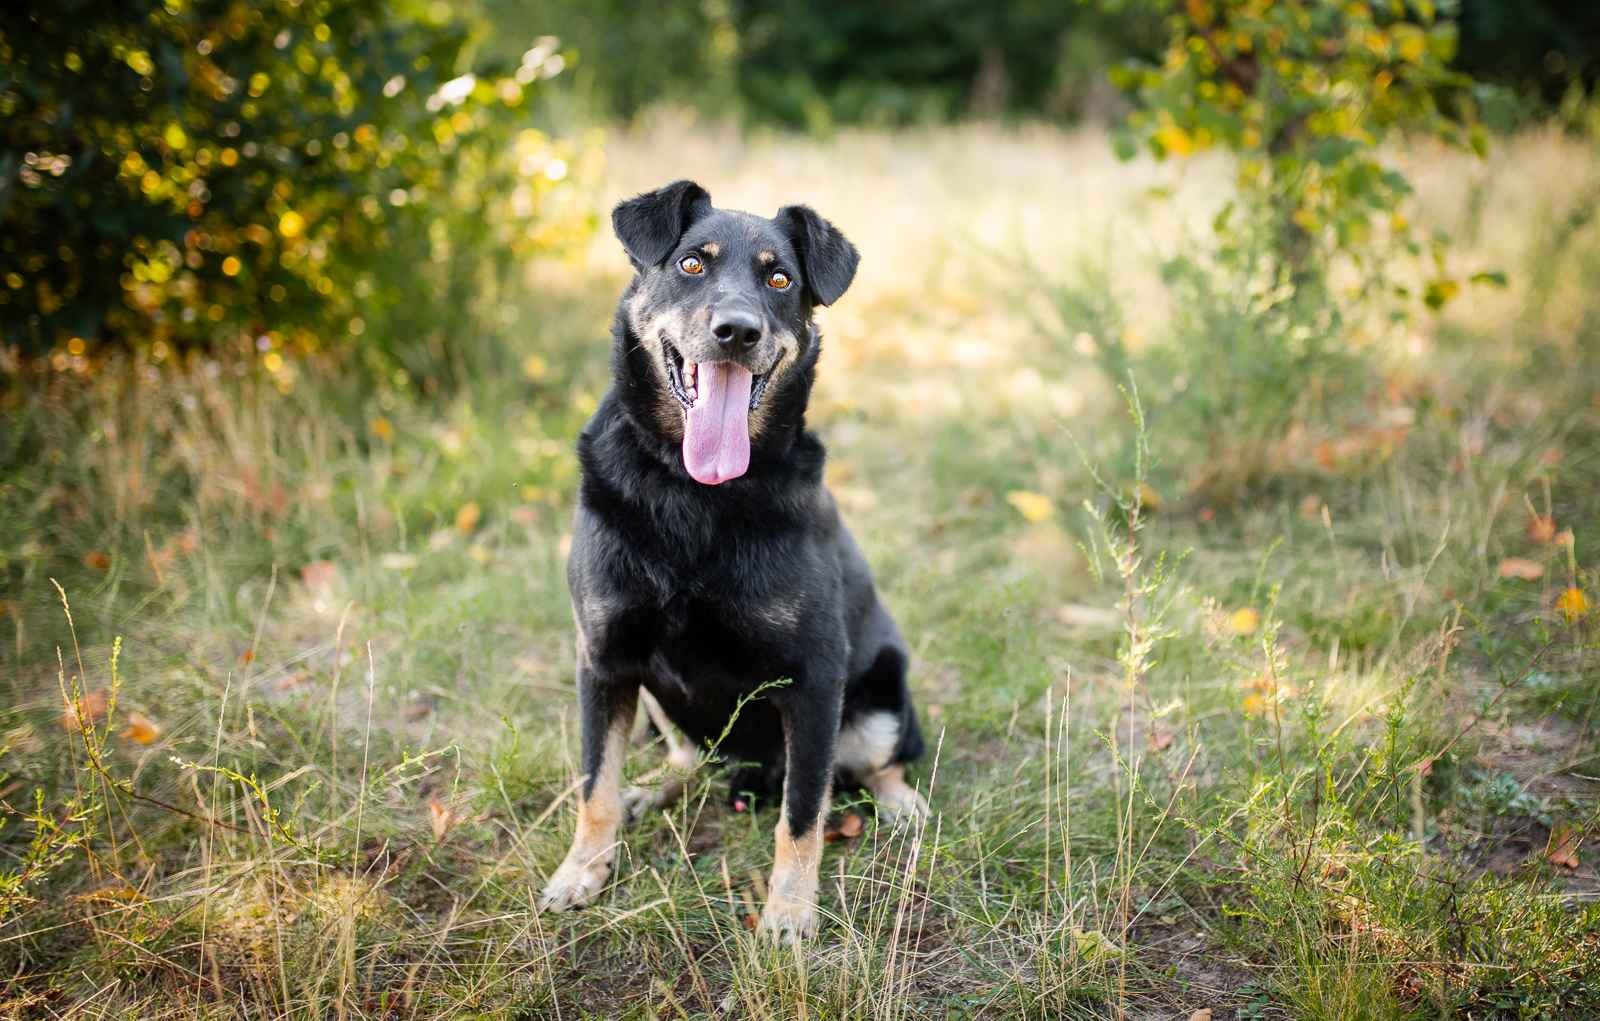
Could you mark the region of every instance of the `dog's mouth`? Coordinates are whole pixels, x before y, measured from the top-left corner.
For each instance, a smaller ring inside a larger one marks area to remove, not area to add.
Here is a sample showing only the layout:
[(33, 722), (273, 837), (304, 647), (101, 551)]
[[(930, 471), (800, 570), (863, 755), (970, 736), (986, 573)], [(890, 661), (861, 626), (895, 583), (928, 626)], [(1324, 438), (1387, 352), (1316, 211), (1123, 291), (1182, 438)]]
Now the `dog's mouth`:
[[(688, 362), (677, 348), (663, 334), (661, 349), (671, 391), (686, 413), (694, 408), (697, 401), (700, 370), (709, 365), (720, 365), (733, 363), (698, 363)], [(751, 374), (751, 384), (748, 411), (753, 412), (759, 405), (771, 380), (777, 363), (775, 359), (773, 366), (764, 372)]]
[(683, 407), (685, 419), (682, 451), (685, 468), (691, 476), (703, 484), (714, 485), (742, 476), (748, 468), (750, 453), (749, 415), (759, 404), (772, 377), (772, 368), (758, 375), (732, 361), (692, 363), (663, 335), (661, 344), (670, 390)]

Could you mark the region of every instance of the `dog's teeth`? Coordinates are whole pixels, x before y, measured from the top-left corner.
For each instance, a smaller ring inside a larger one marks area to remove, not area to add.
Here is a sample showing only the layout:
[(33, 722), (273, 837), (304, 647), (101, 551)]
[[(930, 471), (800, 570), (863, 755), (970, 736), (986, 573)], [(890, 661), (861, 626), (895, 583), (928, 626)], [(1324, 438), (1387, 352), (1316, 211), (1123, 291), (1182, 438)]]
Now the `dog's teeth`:
[(697, 364), (692, 362), (685, 361), (683, 373), (686, 385), (692, 388), (695, 385), (697, 373)]

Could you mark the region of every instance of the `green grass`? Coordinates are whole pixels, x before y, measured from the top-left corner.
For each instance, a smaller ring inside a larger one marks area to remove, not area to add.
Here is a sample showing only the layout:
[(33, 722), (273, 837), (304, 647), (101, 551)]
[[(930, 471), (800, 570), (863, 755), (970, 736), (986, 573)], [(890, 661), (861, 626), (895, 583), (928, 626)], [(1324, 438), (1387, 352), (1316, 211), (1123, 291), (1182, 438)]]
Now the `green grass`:
[[(1583, 227), (1553, 249), (1539, 224), (1571, 217), (1557, 199), (1530, 209), (1520, 166), (1539, 167), (1550, 138), (1519, 139), (1482, 185), (1511, 208), (1463, 258), (1507, 258), (1513, 286), (1364, 358), (1377, 384), (1351, 416), (1247, 401), (1228, 410), (1248, 441), (1230, 447), (1148, 362), (1136, 370), (1155, 462), (1144, 482), (1161, 500), (1130, 516), (1137, 431), (1113, 386), (1064, 338), (1038, 332), (1081, 275), (1027, 277), (1013, 261), (970, 258), (1024, 162), (980, 179), (985, 153), (1080, 151), (1091, 178), (1104, 140), (993, 135), (980, 127), (898, 138), (927, 171), (906, 181), (908, 204), (951, 197), (951, 237), (936, 244), (846, 194), (807, 196), (862, 244), (870, 265), (832, 319), (814, 420), (831, 447), (829, 478), (916, 653), (914, 684), (933, 752), (912, 774), (936, 812), (926, 829), (830, 843), (823, 858), (823, 934), (799, 954), (763, 946), (746, 926), (770, 861), (773, 812), (730, 813), (718, 777), (704, 777), (680, 806), (629, 829), (614, 884), (588, 911), (539, 917), (532, 903), (571, 835), (577, 739), (563, 551), (576, 477), (570, 442), (605, 383), (605, 324), (621, 281), (615, 255), (538, 272), (516, 336), (483, 339), (485, 364), (516, 366), (447, 396), (354, 388), (308, 364), (287, 393), (257, 371), (106, 363), (88, 377), (26, 377), (4, 395), (0, 488), (0, 749), (0, 955), (6, 1016), (187, 1018), (1184, 1017), (1208, 1007), (1216, 1018), (1532, 1018), (1600, 1015), (1595, 612), (1568, 622), (1554, 599), (1574, 582), (1596, 599), (1600, 509), (1600, 306), (1582, 283), (1600, 276), (1600, 236)], [(871, 134), (752, 145), (711, 191), (738, 204), (786, 160), (827, 157), (860, 194), (886, 194), (898, 178)], [(1152, 269), (1100, 273), (1137, 345), (1223, 343), (1162, 313)], [(115, 692), (92, 733), (63, 728), (64, 692)], [(1524, 498), (1575, 534), (1574, 552), (1529, 538)], [(1444, 227), (1459, 214), (1460, 186), (1448, 181), (1422, 197)], [(1550, 833), (1575, 833), (1576, 869), (1549, 861)], [(1562, 142), (1566, 173), (1600, 174), (1593, 152)], [(1148, 209), (1123, 197), (1148, 234), (1189, 211)], [(1005, 497), (1037, 492), (1053, 513), (1030, 522)], [(1543, 565), (1537, 582), (1499, 576), (1511, 555)], [(1366, 427), (1402, 410), (1400, 434), (1372, 439)], [(1321, 464), (1319, 441), (1347, 440), (1349, 455)], [(127, 725), (136, 712), (160, 729), (150, 744)], [(648, 769), (661, 751), (639, 745), (628, 771)]]

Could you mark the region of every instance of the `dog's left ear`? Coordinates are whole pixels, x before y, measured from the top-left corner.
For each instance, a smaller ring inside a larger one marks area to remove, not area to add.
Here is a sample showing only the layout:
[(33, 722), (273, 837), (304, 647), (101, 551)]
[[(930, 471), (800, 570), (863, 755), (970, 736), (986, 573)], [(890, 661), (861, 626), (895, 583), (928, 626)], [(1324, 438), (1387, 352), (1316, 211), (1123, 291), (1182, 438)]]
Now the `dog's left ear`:
[(694, 181), (680, 180), (656, 190), (642, 194), (617, 205), (612, 214), (614, 232), (637, 269), (659, 264), (668, 256), (691, 225), (711, 210), (709, 194)]
[(831, 305), (846, 291), (854, 276), (859, 260), (857, 249), (831, 224), (805, 205), (791, 205), (780, 209), (775, 219), (788, 234), (801, 260), (804, 277), (812, 295), (814, 304)]

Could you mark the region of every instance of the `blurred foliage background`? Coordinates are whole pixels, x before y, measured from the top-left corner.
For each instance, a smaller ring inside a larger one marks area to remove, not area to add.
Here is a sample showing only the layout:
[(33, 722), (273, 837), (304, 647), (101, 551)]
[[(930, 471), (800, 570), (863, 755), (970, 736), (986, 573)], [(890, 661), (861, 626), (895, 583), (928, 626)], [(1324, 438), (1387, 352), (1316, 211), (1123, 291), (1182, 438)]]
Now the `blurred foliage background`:
[[(451, 4), (380, 0), (92, 2), (9, 5), (0, 18), (0, 336), (7, 371), (82, 367), (91, 351), (138, 346), (160, 360), (186, 350), (239, 348), (289, 383), (296, 355), (326, 350), (360, 359), (375, 377), (446, 386), (489, 349), (464, 341), (501, 328), (513, 263), (580, 242), (595, 225), (584, 187), (601, 156), (592, 126), (670, 103), (751, 126), (826, 132), (847, 124), (899, 125), (975, 117), (1126, 122), (1120, 145), (1178, 156), (1218, 143), (1242, 153), (1243, 200), (1262, 202), (1293, 272), (1384, 235), (1417, 252), (1395, 210), (1407, 187), (1373, 156), (1392, 129), (1421, 130), (1482, 148), (1486, 130), (1578, 106), (1596, 81), (1600, 14), (1592, 5), (1506, 2), (1260, 3), (1166, 2), (964, 4), (951, 1), (787, 8), (749, 0), (706, 0), (649, 13), (617, 1)], [(1461, 283), (1441, 273), (1426, 283), (1430, 305), (1446, 299)], [(1362, 247), (1369, 269), (1384, 265), (1384, 250)]]

